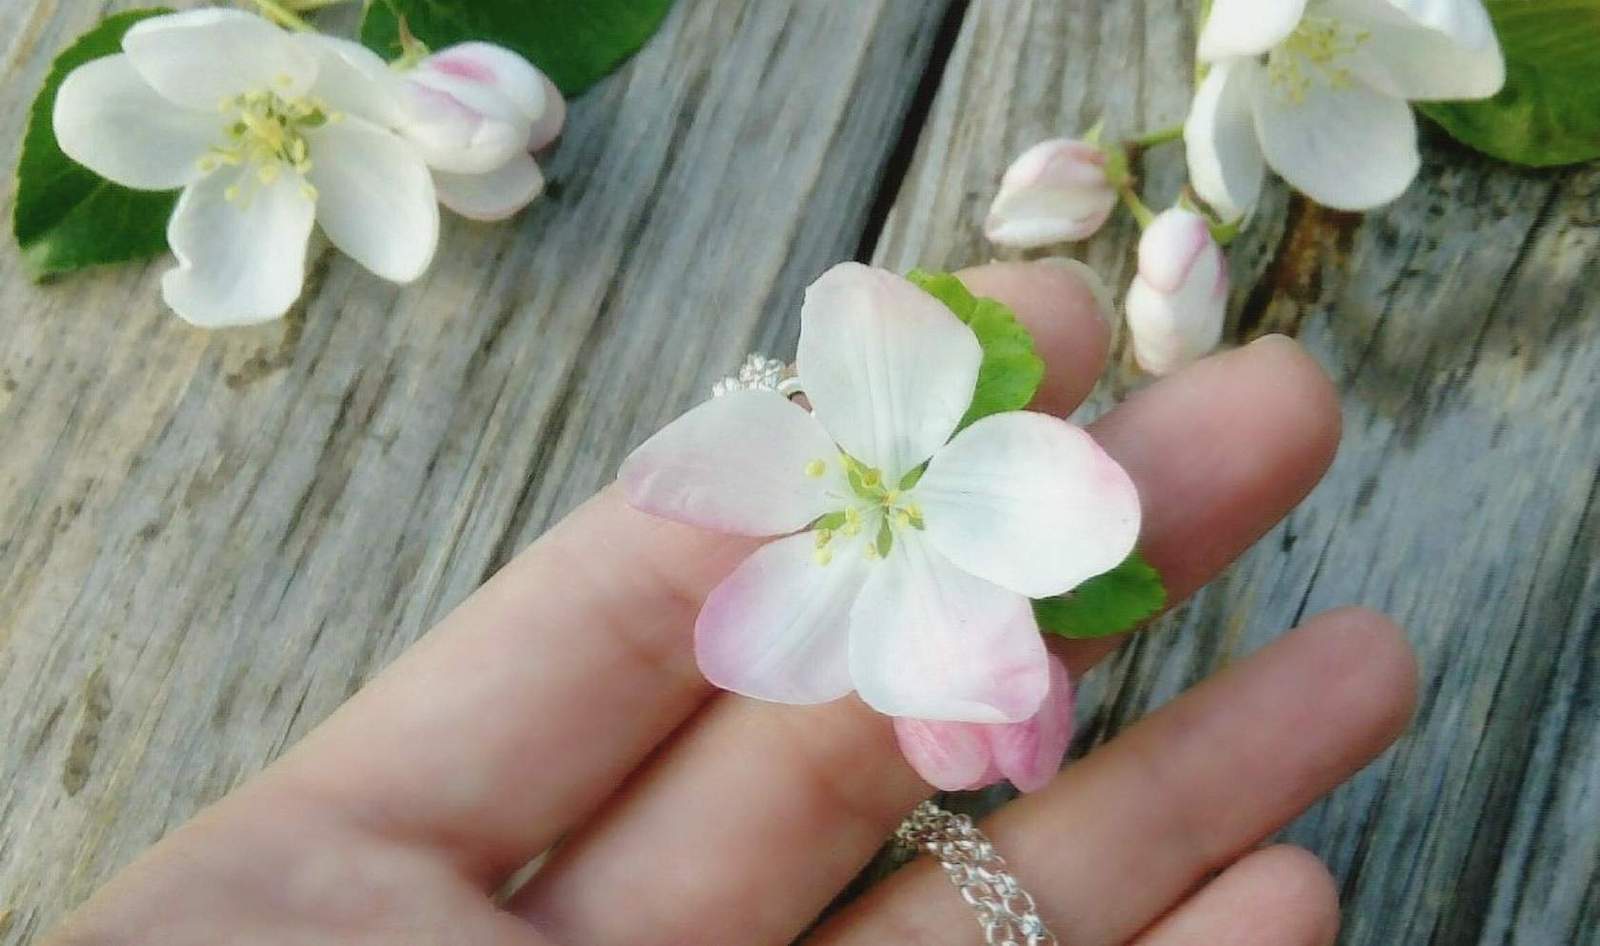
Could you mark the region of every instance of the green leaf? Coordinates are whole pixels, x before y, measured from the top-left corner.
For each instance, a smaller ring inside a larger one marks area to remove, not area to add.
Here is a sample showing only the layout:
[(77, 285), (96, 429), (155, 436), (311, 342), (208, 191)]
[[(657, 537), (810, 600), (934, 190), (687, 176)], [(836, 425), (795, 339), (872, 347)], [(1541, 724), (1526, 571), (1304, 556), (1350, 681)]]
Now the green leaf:
[(963, 428), (980, 418), (991, 414), (1022, 409), (1029, 404), (1043, 378), (1044, 362), (1036, 353), (1032, 336), (1007, 306), (993, 299), (975, 297), (954, 275), (915, 270), (907, 278), (939, 300), (975, 332), (983, 352), (973, 402), (957, 429)]
[(1507, 60), (1507, 81), (1501, 92), (1489, 100), (1422, 104), (1421, 109), (1461, 142), (1495, 157), (1518, 164), (1542, 167), (1574, 163), (1600, 157), (1600, 0), (1490, 0), (1488, 5)]
[(1032, 603), (1041, 630), (1065, 637), (1076, 639), (1104, 637), (1129, 630), (1158, 613), (1166, 604), (1166, 592), (1159, 573), (1136, 551), (1111, 571), (1090, 579), (1065, 595), (1036, 600)]
[(165, 228), (176, 200), (176, 192), (135, 191), (107, 181), (68, 158), (61, 150), (53, 133), (52, 118), (57, 91), (66, 74), (83, 63), (120, 52), (120, 40), (134, 22), (172, 11), (162, 8), (127, 11), (106, 19), (56, 57), (42, 89), (33, 103), (17, 170), (17, 196), (13, 211), (13, 232), (27, 265), (36, 279), (99, 264), (129, 261), (166, 252)]
[(654, 34), (672, 5), (672, 0), (370, 0), (361, 25), (361, 41), (388, 60), (401, 55), (399, 21), (402, 16), (410, 32), (433, 50), (473, 39), (512, 48), (544, 71), (566, 96), (576, 96), (612, 71), (635, 52)]

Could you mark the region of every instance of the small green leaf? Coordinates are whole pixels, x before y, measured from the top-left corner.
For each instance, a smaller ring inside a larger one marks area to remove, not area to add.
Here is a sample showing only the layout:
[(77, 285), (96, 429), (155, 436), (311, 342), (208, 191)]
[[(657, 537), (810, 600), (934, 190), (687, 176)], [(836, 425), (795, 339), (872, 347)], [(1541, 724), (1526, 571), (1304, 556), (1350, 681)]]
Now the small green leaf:
[(17, 171), (17, 196), (13, 211), (13, 231), (27, 266), (37, 279), (94, 265), (135, 260), (167, 251), (165, 228), (176, 200), (176, 192), (134, 191), (106, 180), (72, 161), (60, 149), (51, 124), (57, 90), (68, 73), (83, 63), (120, 52), (121, 37), (137, 21), (172, 11), (163, 8), (132, 10), (105, 19), (58, 56), (32, 106)]
[(1487, 4), (1506, 57), (1508, 79), (1498, 95), (1483, 101), (1427, 103), (1419, 107), (1458, 140), (1491, 156), (1519, 164), (1542, 167), (1574, 163), (1600, 157), (1600, 0), (1492, 0)]
[(543, 70), (566, 96), (575, 96), (603, 78), (639, 49), (657, 29), (672, 5), (672, 0), (370, 0), (361, 25), (361, 42), (389, 60), (400, 56), (399, 20), (402, 16), (410, 32), (433, 50), (468, 40), (490, 42), (513, 49)]
[(907, 278), (939, 300), (974, 331), (983, 352), (973, 401), (958, 430), (989, 414), (1023, 409), (1029, 404), (1043, 378), (1044, 362), (1036, 353), (1032, 336), (1008, 307), (996, 300), (976, 297), (954, 275), (915, 270)]
[(1166, 602), (1166, 592), (1159, 573), (1136, 551), (1111, 571), (1090, 579), (1065, 595), (1036, 600), (1032, 603), (1041, 630), (1072, 639), (1105, 637), (1130, 630), (1162, 609)]

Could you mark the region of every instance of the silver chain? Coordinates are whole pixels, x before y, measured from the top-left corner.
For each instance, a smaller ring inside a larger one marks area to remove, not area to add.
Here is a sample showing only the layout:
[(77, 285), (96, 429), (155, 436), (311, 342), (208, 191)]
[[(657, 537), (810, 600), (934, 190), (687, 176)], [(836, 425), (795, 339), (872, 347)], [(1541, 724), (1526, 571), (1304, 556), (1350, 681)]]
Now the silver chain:
[(1038, 914), (1035, 901), (1010, 872), (990, 841), (973, 823), (969, 816), (946, 811), (930, 801), (924, 801), (901, 824), (894, 835), (897, 842), (911, 849), (925, 852), (937, 859), (947, 878), (974, 911), (989, 946), (1057, 946), (1057, 941)]

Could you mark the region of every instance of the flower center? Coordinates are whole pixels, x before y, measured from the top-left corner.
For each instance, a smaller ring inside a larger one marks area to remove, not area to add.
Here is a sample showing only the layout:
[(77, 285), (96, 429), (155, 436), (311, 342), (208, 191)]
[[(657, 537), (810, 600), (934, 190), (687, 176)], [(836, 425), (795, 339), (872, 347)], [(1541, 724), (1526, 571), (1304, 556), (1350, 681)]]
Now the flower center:
[(1267, 70), (1270, 82), (1288, 101), (1299, 104), (1304, 102), (1317, 76), (1334, 88), (1346, 88), (1352, 81), (1350, 71), (1339, 63), (1371, 39), (1371, 33), (1327, 17), (1306, 16), (1294, 32), (1268, 55)]
[[(253, 181), (260, 186), (272, 185), (286, 169), (303, 177), (313, 168), (305, 132), (343, 118), (319, 99), (308, 96), (287, 98), (270, 89), (260, 89), (223, 99), (218, 106), (225, 117), (225, 143), (210, 150), (200, 158), (201, 170), (208, 173), (222, 166), (242, 166), (254, 169)], [(224, 191), (228, 201), (246, 200), (249, 195), (236, 182)], [(308, 199), (316, 199), (316, 190), (309, 182), (301, 181), (302, 189)], [(240, 178), (248, 185), (250, 178)]]
[[(816, 540), (815, 560), (822, 566), (831, 562), (836, 548), (858, 538), (862, 540), (861, 552), (869, 560), (878, 560), (886, 557), (893, 548), (896, 530), (911, 528), (920, 530), (926, 528), (922, 512), (910, 492), (923, 473), (920, 467), (907, 474), (892, 486), (886, 481), (880, 470), (867, 466), (847, 455), (841, 453), (839, 459), (849, 491), (837, 494), (844, 507), (820, 517), (814, 525)], [(828, 474), (829, 461), (815, 458), (804, 467), (806, 475), (815, 478)]]

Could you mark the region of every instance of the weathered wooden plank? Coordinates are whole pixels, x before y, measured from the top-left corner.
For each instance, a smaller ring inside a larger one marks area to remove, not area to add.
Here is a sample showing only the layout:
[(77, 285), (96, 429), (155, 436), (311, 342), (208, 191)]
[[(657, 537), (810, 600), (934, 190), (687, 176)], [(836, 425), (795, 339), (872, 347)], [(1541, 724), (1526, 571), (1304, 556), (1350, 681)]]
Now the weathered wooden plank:
[[(275, 326), (208, 334), (189, 329), (158, 306), (155, 282), (164, 262), (87, 274), (44, 289), (26, 285), (14, 252), (0, 253), (0, 284), (7, 324), (0, 355), (0, 726), (0, 943), (23, 944), (140, 849), (255, 770), (324, 715), (550, 521), (606, 480), (629, 445), (695, 398), (754, 342), (789, 333), (802, 286), (826, 265), (856, 251), (874, 192), (946, 5), (942, 3), (708, 0), (681, 4), (638, 60), (578, 102), (548, 171), (553, 193), (507, 227), (449, 222), (432, 272), (413, 288), (390, 288), (329, 251), (316, 254), (305, 304)], [(44, 1), (0, 9), (0, 34), (8, 37), (0, 99), (0, 137), (16, 141), (27, 102), (54, 52), (102, 11)]]
[[(1222, 579), (1091, 677), (1084, 690), (1082, 751), (1311, 612), (1351, 602), (1382, 608), (1405, 623), (1422, 657), (1424, 693), (1416, 724), (1400, 746), (1285, 832), (1329, 860), (1344, 887), (1347, 943), (1600, 943), (1600, 836), (1593, 825), (1600, 779), (1600, 521), (1596, 498), (1600, 450), (1600, 170), (1522, 172), (1474, 156), (1429, 134), (1426, 171), (1394, 206), (1358, 219), (1291, 202), (1281, 187), (1270, 192), (1249, 235), (1233, 254), (1236, 340), (1274, 330), (1295, 332), (1337, 379), (1344, 394), (1346, 433), (1336, 468), (1312, 498)], [(1082, 131), (1104, 112), (1112, 132), (1159, 127), (1180, 119), (1187, 102), (1192, 4), (1170, 0), (1105, 5), (1087, 0), (978, 0), (969, 9), (912, 165), (875, 253), (886, 265), (957, 267), (992, 255), (976, 228), (1006, 162), (1035, 139)], [(1119, 291), (1129, 277), (1134, 229), (1124, 221), (1080, 249)], [(1181, 178), (1181, 156), (1168, 149), (1152, 157), (1150, 188), (1169, 197)], [(1097, 414), (1137, 379), (1125, 367), (1113, 373), (1084, 413)]]

